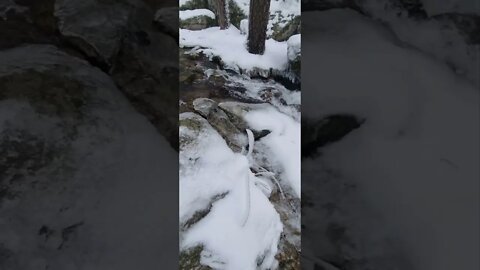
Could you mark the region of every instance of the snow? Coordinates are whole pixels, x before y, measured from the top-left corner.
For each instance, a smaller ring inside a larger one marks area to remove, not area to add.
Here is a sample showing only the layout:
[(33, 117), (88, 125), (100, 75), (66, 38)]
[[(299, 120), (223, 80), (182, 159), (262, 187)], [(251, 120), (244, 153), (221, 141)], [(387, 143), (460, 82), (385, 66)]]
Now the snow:
[(270, 14), (273, 14), (277, 12), (281, 12), (284, 17), (286, 17), (290, 15), (300, 15), (301, 13), (301, 7), (300, 0), (272, 0), (270, 4)]
[[(289, 15), (300, 15), (301, 11), (300, 5), (300, 1), (298, 0), (272, 0), (270, 4), (270, 14), (273, 14), (277, 12), (281, 12), (285, 17)], [(234, 0), (237, 4), (248, 17), (249, 12), (249, 8), (250, 0)]]
[(285, 179), (293, 190), (295, 195), (299, 198), (301, 197), (300, 160), (300, 123), (287, 115), (280, 112), (271, 106), (270, 106), (265, 109), (259, 110), (253, 110), (247, 113), (244, 117), (248, 124), (253, 128), (258, 130), (262, 130), (266, 129), (271, 131), (271, 133), (260, 140), (267, 146), (271, 153), (270, 156), (279, 163), (283, 175), (282, 179)]
[[(396, 39), (400, 42), (407, 44), (416, 48), (435, 57), (440, 61), (449, 63), (456, 73), (461, 74), (480, 87), (478, 64), (480, 60), (480, 45), (475, 45), (467, 44), (464, 37), (452, 23), (448, 23), (444, 21), (432, 19), (428, 20), (412, 20), (407, 16), (398, 14), (398, 10), (384, 5), (384, 3), (376, 0), (368, 0), (364, 3), (364, 7), (373, 18), (380, 20), (389, 26), (393, 33), (392, 38)], [(449, 1), (434, 1), (440, 7)], [(480, 6), (473, 10), (479, 10)], [(432, 7), (436, 5), (431, 3)]]
[(180, 10), (179, 13), (179, 18), (182, 20), (186, 20), (195, 17), (202, 16), (206, 16), (212, 18), (210, 19), (215, 19), (215, 15), (211, 10), (205, 9), (195, 9), (193, 10)]
[[(303, 14), (303, 25), (304, 34), (302, 48), (310, 57), (302, 59), (306, 72), (302, 79), (303, 88), (316, 92), (315, 98), (302, 98), (302, 116), (317, 119), (330, 114), (349, 113), (367, 119), (364, 124), (341, 141), (322, 149), (322, 156), (310, 161), (303, 178), (305, 186), (313, 185), (329, 174), (319, 174), (322, 169), (336, 172), (343, 180), (358, 187), (358, 194), (381, 218), (381, 222), (356, 235), (368, 248), (358, 252), (368, 254), (373, 250), (379, 250), (385, 255), (388, 250), (386, 242), (378, 247), (379, 232), (389, 231), (388, 239), (394, 239), (401, 249), (397, 254), (404, 256), (405, 262), (412, 265), (407, 269), (433, 269), (437, 270), (460, 269), (478, 269), (479, 237), (479, 146), (479, 92), (472, 84), (456, 74), (444, 63), (396, 41), (382, 26), (354, 12), (347, 10), (332, 10), (323, 12), (307, 12)], [(302, 238), (303, 250), (318, 251), (321, 244), (318, 239)], [(369, 228), (361, 225), (368, 218), (364, 215), (353, 220), (349, 226)], [(321, 200), (322, 192), (319, 188), (308, 195)]]
[(180, 119), (195, 119), (204, 125), (200, 134), (196, 135), (187, 127), (180, 126), (180, 136), (190, 136), (196, 139), (188, 146), (184, 146), (180, 152), (180, 224), (184, 223), (197, 211), (207, 207), (212, 198), (223, 193), (225, 197), (214, 202), (208, 215), (195, 224), (181, 235), (181, 250), (198, 245), (204, 245), (201, 262), (214, 268), (238, 270), (245, 269), (256, 269), (256, 261), (259, 256), (266, 256), (261, 269), (270, 269), (276, 266), (275, 256), (280, 235), (283, 229), (279, 215), (262, 191), (254, 185), (256, 178), (250, 170), (247, 156), (232, 152), (223, 139), (203, 118), (192, 113), (181, 113)]
[[(177, 154), (146, 118), (134, 110), (112, 81), (104, 73), (80, 60), (73, 60), (50, 46), (40, 44), (0, 51), (0, 72), (2, 76), (13, 72), (20, 73), (26, 66), (41, 72), (68, 63), (72, 69), (61, 75), (70, 76), (92, 87), (81, 89), (93, 97), (93, 103), (88, 103), (82, 119), (77, 122), (73, 119), (38, 113), (31, 103), (21, 99), (5, 99), (0, 102), (0, 131), (4, 137), (6, 132), (18, 130), (29, 133), (45, 145), (45, 152), (51, 147), (59, 148), (54, 159), (23, 179), (28, 183), (35, 181), (37, 185), (12, 184), (9, 188), (20, 189), (21, 196), (13, 200), (2, 201), (0, 209), (0, 239), (2, 253), (13, 254), (0, 260), (0, 268), (5, 269), (147, 269), (157, 269), (161, 266), (171, 269), (177, 267), (177, 250), (164, 248), (178, 243), (178, 235), (169, 233), (178, 229), (177, 208), (169, 205), (178, 198), (176, 192), (172, 192), (172, 179), (177, 179)], [(63, 229), (74, 224), (81, 224), (61, 248)], [(43, 224), (53, 231), (48, 239), (38, 233)], [(75, 126), (77, 136), (63, 131), (64, 126)], [(28, 146), (28, 140), (17, 138)], [(23, 57), (27, 51), (30, 57)], [(67, 146), (67, 150), (60, 149)]]
[(250, 54), (246, 48), (246, 36), (241, 34), (239, 30), (232, 25), (228, 29), (220, 30), (219, 27), (213, 27), (197, 31), (193, 31), (184, 29), (180, 29), (180, 47), (194, 47), (199, 46), (203, 48), (198, 50), (209, 56), (219, 56), (226, 65), (226, 66), (236, 70), (241, 69), (241, 70), (250, 71), (256, 68), (267, 70), (271, 69), (284, 70), (288, 64), (287, 55), (287, 46), (286, 42), (278, 42), (272, 39), (266, 40), (265, 51), (263, 55)]
[(288, 49), (287, 47), (288, 55), (288, 59), (291, 61), (295, 60), (300, 54), (301, 56), (301, 34), (297, 34), (292, 36), (288, 39), (287, 43)]
[(241, 34), (248, 35), (248, 19), (243, 19), (242, 21), (241, 19), (240, 26), (240, 30)]

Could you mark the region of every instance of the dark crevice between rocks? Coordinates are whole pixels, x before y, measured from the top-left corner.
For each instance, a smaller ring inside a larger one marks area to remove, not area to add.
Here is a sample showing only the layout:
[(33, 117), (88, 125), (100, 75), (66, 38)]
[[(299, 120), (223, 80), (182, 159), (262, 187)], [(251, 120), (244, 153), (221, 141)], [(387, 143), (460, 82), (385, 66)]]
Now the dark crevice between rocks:
[(318, 152), (318, 149), (326, 145), (339, 141), (354, 130), (359, 128), (366, 121), (349, 114), (337, 114), (324, 117), (323, 119), (316, 121), (304, 117), (302, 120), (302, 158), (310, 158), (316, 156)]

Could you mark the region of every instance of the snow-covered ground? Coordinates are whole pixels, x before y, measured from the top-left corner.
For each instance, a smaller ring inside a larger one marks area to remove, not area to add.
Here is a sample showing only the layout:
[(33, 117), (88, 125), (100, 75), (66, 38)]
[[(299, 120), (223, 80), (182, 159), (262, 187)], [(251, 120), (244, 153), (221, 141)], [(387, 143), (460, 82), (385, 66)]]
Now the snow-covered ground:
[[(330, 114), (350, 114), (365, 119), (365, 123), (342, 140), (322, 149), (321, 156), (302, 161), (302, 183), (305, 194), (316, 206), (304, 209), (303, 220), (307, 227), (302, 233), (303, 251), (308, 259), (304, 265), (308, 269), (313, 266), (309, 263), (339, 252), (358, 267), (367, 265), (371, 269), (448, 270), (455, 269), (478, 269), (479, 240), (479, 142), (480, 134), (479, 91), (473, 84), (454, 72), (443, 62), (401, 43), (383, 26), (351, 10), (332, 10), (303, 13), (303, 52), (310, 57), (304, 57), (302, 117), (318, 119)], [(323, 225), (340, 221), (345, 230), (345, 244), (340, 250), (334, 250), (328, 247)], [(335, 216), (324, 216), (318, 206), (326, 202), (334, 190), (331, 185), (352, 187), (333, 202), (339, 210)]]
[(184, 29), (180, 29), (180, 46), (187, 47), (204, 47), (198, 50), (211, 57), (214, 56), (219, 56), (228, 67), (235, 70), (239, 70), (250, 71), (256, 68), (266, 70), (273, 69), (282, 70), (286, 68), (288, 63), (287, 54), (287, 46), (286, 42), (278, 42), (270, 38), (266, 42), (265, 54), (261, 55), (250, 54), (246, 48), (246, 35), (242, 35), (235, 26), (231, 25), (228, 29), (222, 30), (218, 27), (213, 27), (197, 31), (193, 31)]
[(185, 249), (199, 245), (203, 245), (204, 249), (201, 255), (201, 263), (219, 269), (229, 269), (236, 270), (256, 268), (258, 256), (265, 256), (260, 269), (270, 269), (276, 266), (275, 256), (280, 235), (283, 227), (278, 214), (263, 192), (255, 184), (256, 178), (250, 170), (248, 158), (241, 154), (232, 152), (223, 139), (208, 123), (204, 118), (192, 113), (184, 113), (180, 115), (180, 120), (189, 119), (203, 124), (201, 130), (192, 130), (185, 126), (180, 126), (180, 133), (181, 139), (191, 137), (180, 153), (180, 224), (184, 223), (186, 218), (191, 218), (194, 212), (206, 208), (214, 196), (222, 195), (211, 207), (210, 212), (182, 235), (181, 248)]

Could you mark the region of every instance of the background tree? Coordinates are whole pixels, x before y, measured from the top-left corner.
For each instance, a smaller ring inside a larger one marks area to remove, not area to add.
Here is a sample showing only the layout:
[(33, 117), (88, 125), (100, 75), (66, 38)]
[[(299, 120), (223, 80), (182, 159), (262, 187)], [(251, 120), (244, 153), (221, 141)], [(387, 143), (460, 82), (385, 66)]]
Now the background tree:
[(265, 46), (266, 34), (269, 17), (270, 0), (250, 0), (248, 35), (247, 48), (250, 53), (255, 54), (263, 54), (265, 50)]
[(226, 10), (226, 1), (228, 0), (215, 0), (216, 7), (217, 11), (218, 21), (220, 29), (224, 30), (224, 29), (228, 28), (228, 24), (229, 24), (227, 17)]

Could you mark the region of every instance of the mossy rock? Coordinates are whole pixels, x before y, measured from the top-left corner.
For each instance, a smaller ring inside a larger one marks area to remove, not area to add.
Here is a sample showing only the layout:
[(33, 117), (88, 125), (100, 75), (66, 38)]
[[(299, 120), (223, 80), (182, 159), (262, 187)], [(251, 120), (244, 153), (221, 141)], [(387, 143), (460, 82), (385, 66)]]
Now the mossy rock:
[(207, 28), (212, 27), (216, 25), (216, 20), (211, 18), (207, 16), (201, 15), (202, 16), (197, 16), (183, 20), (180, 20), (180, 28), (191, 30), (201, 30)]
[(41, 72), (33, 70), (0, 77), (0, 100), (9, 99), (26, 100), (39, 113), (51, 116), (70, 117), (81, 119), (83, 116), (83, 108), (90, 98), (82, 83), (73, 79), (68, 78), (52, 72)]
[(287, 23), (284, 27), (280, 27), (278, 24), (273, 27), (273, 31), (272, 38), (278, 41), (284, 41), (288, 40), (291, 36), (302, 33), (301, 32), (301, 17), (299, 16), (295, 16), (294, 18), (287, 22)]

